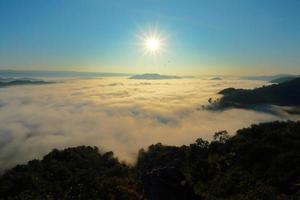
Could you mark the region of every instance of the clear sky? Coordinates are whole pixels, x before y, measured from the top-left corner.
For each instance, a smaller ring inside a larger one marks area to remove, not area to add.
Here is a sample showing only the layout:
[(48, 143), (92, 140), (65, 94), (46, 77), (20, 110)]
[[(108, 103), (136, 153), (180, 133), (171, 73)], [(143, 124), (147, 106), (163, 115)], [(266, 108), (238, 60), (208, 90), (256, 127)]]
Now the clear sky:
[[(4, 0), (0, 0), (0, 69), (43, 70), (64, 70), (137, 73), (152, 72), (174, 74), (224, 74), (228, 75), (251, 74), (300, 73), (300, 0), (294, 0), (130, 0)], [(149, 34), (155, 30), (161, 38), (166, 38), (162, 49), (154, 55), (146, 53), (140, 37), (144, 34)]]

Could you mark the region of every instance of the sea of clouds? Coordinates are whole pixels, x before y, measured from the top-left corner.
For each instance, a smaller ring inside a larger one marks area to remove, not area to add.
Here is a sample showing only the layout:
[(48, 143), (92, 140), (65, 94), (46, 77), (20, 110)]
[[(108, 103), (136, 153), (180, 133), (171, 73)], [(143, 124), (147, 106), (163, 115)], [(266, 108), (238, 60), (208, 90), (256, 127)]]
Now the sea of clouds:
[(220, 112), (203, 110), (201, 106), (206, 104), (210, 97), (217, 98), (217, 92), (227, 87), (250, 88), (261, 86), (266, 83), (262, 81), (234, 80), (216, 80), (218, 81), (195, 79), (160, 80), (134, 80), (123, 77), (113, 78), (85, 79), (64, 79), (55, 84), (30, 86), (19, 86), (0, 88), (0, 170), (9, 168), (17, 164), (21, 164), (35, 158), (40, 158), (54, 148), (62, 148), (81, 145), (88, 145), (97, 146), (104, 151), (113, 151), (119, 159), (131, 163), (135, 161), (138, 150), (159, 142), (170, 145), (180, 145), (192, 143), (199, 137), (210, 140), (216, 131), (226, 130), (233, 134), (236, 130), (256, 123), (276, 120), (299, 119), (299, 116), (281, 115), (276, 115), (248, 110), (232, 109)]

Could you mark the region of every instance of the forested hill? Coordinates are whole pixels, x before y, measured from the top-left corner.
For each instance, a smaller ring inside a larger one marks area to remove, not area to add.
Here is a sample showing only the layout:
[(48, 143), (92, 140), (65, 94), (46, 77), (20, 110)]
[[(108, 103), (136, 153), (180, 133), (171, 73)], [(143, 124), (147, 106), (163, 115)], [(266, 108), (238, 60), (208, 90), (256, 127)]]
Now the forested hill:
[(268, 82), (272, 83), (282, 83), (293, 80), (294, 79), (299, 78), (299, 76), (285, 76), (287, 77), (283, 77), (271, 80), (271, 81)]
[(282, 106), (300, 106), (300, 77), (292, 80), (278, 84), (275, 84), (258, 88), (252, 90), (248, 89), (242, 89), (228, 88), (221, 91), (218, 93), (224, 95), (217, 101), (213, 103), (220, 108), (237, 107), (246, 107), (254, 105), (265, 104), (277, 105)]
[(50, 82), (38, 79), (21, 78), (0, 78), (0, 88), (3, 87), (15, 86), (20, 85), (34, 85), (51, 84), (55, 82)]
[(152, 145), (146, 150), (140, 150), (136, 165), (130, 166), (120, 162), (114, 157), (112, 152), (102, 153), (97, 148), (84, 146), (62, 150), (53, 150), (41, 160), (33, 160), (25, 165), (19, 165), (4, 173), (0, 178), (0, 199), (80, 199), (135, 200), (139, 199), (148, 200), (164, 200), (168, 199), (177, 200), (263, 200), (295, 200), (300, 198), (300, 122), (271, 122), (252, 126), (238, 131), (235, 136), (229, 137), (226, 131), (216, 133), (213, 141), (208, 142), (198, 138), (195, 143), (185, 146), (178, 147), (159, 144)]

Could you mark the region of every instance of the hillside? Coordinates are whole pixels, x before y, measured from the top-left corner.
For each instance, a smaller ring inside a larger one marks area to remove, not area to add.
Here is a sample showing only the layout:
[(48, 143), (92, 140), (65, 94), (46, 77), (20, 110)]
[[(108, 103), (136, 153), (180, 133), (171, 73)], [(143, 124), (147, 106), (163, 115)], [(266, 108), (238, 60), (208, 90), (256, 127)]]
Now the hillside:
[(285, 77), (274, 79), (268, 82), (273, 83), (279, 83), (277, 84), (287, 82), (297, 78), (299, 78), (299, 76), (289, 76)]
[(102, 153), (96, 148), (82, 146), (63, 150), (54, 150), (41, 160), (33, 160), (24, 165), (19, 165), (4, 173), (0, 178), (0, 199), (117, 199), (136, 199), (161, 200), (165, 199), (180, 200), (247, 200), (260, 199), (264, 200), (283, 199), (300, 199), (300, 122), (273, 122), (258, 125), (254, 125), (249, 128), (238, 130), (236, 136), (230, 137), (226, 131), (216, 133), (213, 141), (209, 142), (198, 138), (195, 143), (178, 147), (159, 144), (152, 145), (146, 150), (140, 150), (136, 165), (132, 167), (120, 162), (114, 157), (112, 152)]
[(296, 79), (278, 84), (271, 85), (253, 89), (242, 89), (228, 88), (223, 90), (218, 93), (224, 95), (220, 99), (213, 103), (218, 107), (221, 108), (235, 107), (239, 107), (243, 108), (255, 105), (264, 104), (268, 104), (282, 106), (300, 106), (300, 78), (296, 78)]

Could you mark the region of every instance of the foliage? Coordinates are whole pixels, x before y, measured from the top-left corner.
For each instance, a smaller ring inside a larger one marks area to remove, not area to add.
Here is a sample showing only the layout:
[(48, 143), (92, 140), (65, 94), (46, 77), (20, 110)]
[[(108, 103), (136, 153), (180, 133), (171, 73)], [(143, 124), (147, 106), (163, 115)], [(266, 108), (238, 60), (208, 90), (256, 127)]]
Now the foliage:
[(284, 197), (283, 199), (299, 199), (300, 189), (300, 128), (300, 122), (275, 122), (255, 125), (249, 128), (239, 130), (235, 136), (229, 138), (227, 132), (223, 131), (215, 134), (215, 140), (209, 143), (199, 139), (195, 143), (188, 146), (177, 147), (165, 146), (159, 144), (150, 146), (148, 151), (140, 151), (137, 164), (138, 172), (144, 173), (158, 167), (174, 167), (182, 172), (193, 187), (196, 193), (204, 199), (226, 199), (230, 200), (241, 199), (274, 199)]
[(300, 78), (296, 78), (289, 81), (253, 89), (254, 90), (248, 89), (240, 89), (228, 88), (221, 91), (218, 93), (224, 95), (219, 100), (215, 101), (209, 100), (213, 107), (220, 108), (237, 107), (241, 107), (245, 108), (250, 106), (262, 104), (269, 104), (283, 106), (300, 106), (299, 101), (300, 103)]
[(113, 157), (113, 153), (109, 152), (101, 154), (96, 147), (83, 147), (69, 148), (62, 151), (54, 150), (43, 158), (43, 160), (32, 160), (26, 165), (19, 165), (5, 173), (0, 180), (0, 196), (5, 199), (89, 199), (138, 199), (135, 189), (135, 183), (131, 174), (131, 169), (124, 164), (119, 163), (117, 159)]
[(209, 142), (199, 138), (195, 143), (178, 147), (164, 145), (160, 143), (149, 146), (148, 150), (140, 149), (136, 166), (130, 167), (114, 158), (112, 152), (102, 153), (96, 148), (81, 146), (83, 147), (70, 148), (60, 151), (55, 149), (41, 160), (32, 160), (26, 165), (19, 165), (4, 173), (0, 178), (0, 199), (117, 199), (165, 199), (169, 197), (181, 199), (228, 200), (251, 200), (255, 199), (268, 200), (278, 199), (295, 200), (300, 199), (300, 122), (271, 122), (257, 125), (253, 125), (249, 128), (239, 130), (235, 136), (230, 137), (226, 131), (216, 133), (213, 141)]

